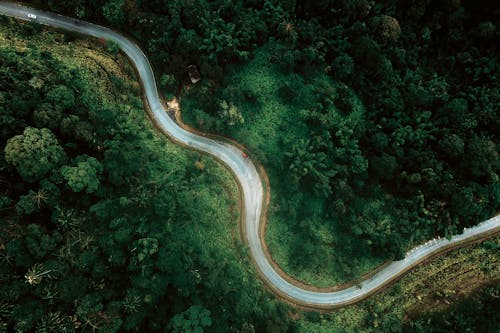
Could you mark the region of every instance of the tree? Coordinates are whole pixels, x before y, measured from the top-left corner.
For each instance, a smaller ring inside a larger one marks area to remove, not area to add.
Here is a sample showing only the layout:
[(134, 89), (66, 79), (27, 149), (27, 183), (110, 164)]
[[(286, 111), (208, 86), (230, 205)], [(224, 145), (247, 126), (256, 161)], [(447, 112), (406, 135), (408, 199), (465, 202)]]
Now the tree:
[(364, 68), (367, 74), (376, 79), (382, 79), (383, 81), (392, 79), (393, 71), (391, 62), (387, 58), (382, 51), (379, 45), (371, 38), (365, 36), (359, 38), (353, 43), (352, 48), (353, 55), (356, 63)]
[(98, 176), (103, 172), (103, 166), (98, 160), (93, 157), (89, 157), (85, 155), (75, 158), (76, 166), (63, 166), (61, 169), (61, 174), (66, 181), (71, 190), (75, 192), (80, 192), (85, 190), (86, 193), (94, 193), (100, 185)]
[(36, 211), (41, 208), (42, 204), (46, 201), (47, 197), (46, 192), (42, 190), (35, 192), (31, 189), (28, 194), (20, 196), (20, 199), (16, 205), (16, 209), (19, 214), (30, 214)]
[(37, 324), (36, 329), (36, 333), (59, 333), (74, 332), (74, 324), (69, 316), (65, 315), (60, 312), (51, 312), (46, 315), (42, 317), (41, 321)]
[(108, 39), (107, 41), (106, 39), (106, 51), (113, 55), (116, 55), (120, 49), (119, 44), (112, 40)]
[(461, 132), (464, 131), (474, 129), (477, 125), (477, 119), (475, 115), (469, 111), (469, 105), (467, 100), (463, 98), (457, 98), (450, 101), (444, 109), (447, 114), (448, 121), (450, 122), (452, 126)]
[(391, 42), (395, 42), (399, 37), (401, 33), (401, 29), (397, 20), (393, 17), (385, 15), (383, 15), (375, 18), (375, 22), (377, 29), (380, 38), (383, 43)]
[(25, 245), (29, 252), (33, 258), (38, 260), (53, 252), (56, 248), (59, 243), (62, 239), (61, 235), (58, 231), (54, 231), (51, 233), (46, 233), (44, 229), (38, 224), (29, 224), (24, 231), (25, 233)]
[(70, 115), (62, 119), (60, 123), (60, 129), (63, 135), (74, 138), (81, 141), (86, 142), (92, 142), (94, 135), (91, 127), (89, 123), (80, 119), (77, 115)]
[(177, 87), (177, 82), (174, 75), (172, 74), (163, 74), (161, 77), (160, 81), (160, 85), (163, 90), (164, 94), (166, 95), (167, 99), (169, 99), (173, 98), (176, 91), (175, 91)]
[(177, 81), (176, 80), (174, 75), (172, 74), (164, 74), (161, 76), (160, 83), (161, 87), (166, 90), (170, 92), (174, 91), (175, 90)]
[(45, 96), (45, 100), (51, 104), (56, 108), (58, 108), (62, 110), (66, 110), (71, 108), (75, 106), (76, 100), (74, 94), (70, 88), (61, 84), (50, 89)]
[(369, 165), (371, 170), (374, 171), (376, 176), (381, 179), (388, 180), (392, 179), (397, 168), (397, 161), (395, 157), (387, 154), (383, 152), (381, 156), (374, 156), (370, 159), (370, 163)]
[(185, 311), (181, 313), (174, 316), (170, 321), (170, 325), (173, 333), (203, 333), (205, 328), (209, 328), (212, 324), (212, 320), (210, 316), (210, 311), (206, 309), (199, 305), (193, 305)]
[(459, 158), (464, 152), (464, 142), (461, 137), (455, 134), (451, 134), (446, 136), (441, 140), (439, 142), (439, 147), (446, 155), (448, 157), (452, 159)]
[(334, 60), (331, 67), (332, 73), (333, 76), (341, 80), (345, 80), (349, 78), (353, 72), (354, 70), (354, 62), (352, 58), (348, 55), (346, 54), (342, 54), (337, 57)]
[(43, 103), (37, 107), (33, 114), (33, 118), (34, 122), (37, 127), (41, 128), (45, 127), (51, 129), (49, 130), (54, 130), (58, 129), (60, 123), (65, 113), (60, 108), (55, 106), (50, 103)]
[(53, 272), (49, 269), (47, 269), (41, 264), (34, 264), (28, 271), (25, 275), (25, 282), (32, 286), (36, 285), (41, 283), (44, 277), (50, 277), (50, 273)]
[(125, 17), (123, 8), (124, 4), (124, 0), (108, 0), (102, 8), (102, 12), (104, 17), (111, 23), (114, 25), (120, 25), (124, 23), (125, 21)]
[(220, 109), (218, 113), (218, 114), (225, 122), (228, 126), (232, 127), (237, 125), (241, 125), (245, 122), (243, 116), (239, 110), (234, 104), (226, 102), (225, 100), (224, 100), (220, 102)]
[(66, 160), (66, 155), (63, 149), (59, 144), (55, 135), (47, 128), (38, 129), (38, 128), (27, 127), (24, 131), (22, 135), (18, 135), (8, 140), (5, 149), (5, 157), (6, 161), (15, 166), (20, 176), (27, 182), (34, 182), (40, 179), (51, 170), (63, 164)]
[(466, 151), (468, 158), (467, 162), (471, 172), (474, 177), (487, 177), (488, 180), (497, 182), (499, 178), (497, 172), (499, 172), (500, 166), (500, 155), (496, 145), (493, 141), (475, 136), (470, 140), (466, 146)]
[(51, 221), (56, 224), (58, 229), (64, 232), (74, 229), (77, 227), (81, 219), (78, 214), (74, 209), (68, 208), (61, 208), (60, 206), (56, 206), (53, 212), (51, 217)]
[(137, 258), (139, 262), (141, 262), (158, 252), (158, 240), (155, 238), (142, 238), (133, 243), (135, 244), (134, 250), (137, 254)]
[(228, 63), (233, 57), (244, 58), (248, 56), (248, 52), (238, 50), (239, 48), (239, 41), (237, 37), (236, 28), (235, 24), (231, 22), (225, 22), (222, 18), (218, 17), (209, 21), (205, 19), (201, 19), (203, 26), (204, 37), (199, 48), (207, 53), (209, 59), (214, 63)]
[(389, 139), (385, 133), (381, 132), (378, 132), (371, 136), (370, 141), (370, 142), (373, 147), (378, 153), (382, 153), (388, 146), (389, 142)]
[(330, 179), (337, 173), (331, 168), (331, 163), (324, 152), (316, 152), (313, 144), (308, 140), (300, 140), (292, 145), (292, 152), (285, 152), (285, 156), (289, 158), (289, 168), (296, 182), (301, 182), (306, 184), (312, 180), (314, 191), (327, 197), (331, 192)]

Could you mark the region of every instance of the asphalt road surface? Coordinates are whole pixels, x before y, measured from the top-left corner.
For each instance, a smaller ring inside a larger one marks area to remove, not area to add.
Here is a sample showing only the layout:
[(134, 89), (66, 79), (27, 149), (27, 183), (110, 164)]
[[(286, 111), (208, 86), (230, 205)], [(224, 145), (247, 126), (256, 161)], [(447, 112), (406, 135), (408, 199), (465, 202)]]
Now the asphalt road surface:
[[(175, 141), (216, 157), (229, 167), (236, 177), (243, 193), (246, 240), (253, 261), (262, 279), (274, 292), (290, 301), (300, 305), (316, 308), (329, 308), (347, 305), (365, 298), (385, 286), (422, 261), (454, 245), (500, 231), (500, 215), (483, 222), (476, 226), (465, 230), (462, 234), (454, 236), (451, 240), (443, 239), (432, 240), (409, 251), (403, 260), (393, 262), (369, 278), (362, 281), (356, 286), (332, 292), (313, 291), (298, 287), (277, 272), (265, 254), (259, 231), (263, 206), (263, 186), (256, 168), (252, 162), (242, 156), (243, 152), (234, 146), (191, 133), (182, 128), (171, 118), (167, 115), (167, 109), (162, 105), (151, 66), (146, 56), (136, 44), (122, 35), (107, 28), (55, 14), (33, 9), (16, 4), (2, 1), (0, 5), (0, 14), (33, 21), (42, 24), (116, 42), (124, 53), (131, 59), (137, 69), (146, 99), (156, 124), (162, 132)], [(28, 14), (35, 14), (37, 19), (29, 19)]]

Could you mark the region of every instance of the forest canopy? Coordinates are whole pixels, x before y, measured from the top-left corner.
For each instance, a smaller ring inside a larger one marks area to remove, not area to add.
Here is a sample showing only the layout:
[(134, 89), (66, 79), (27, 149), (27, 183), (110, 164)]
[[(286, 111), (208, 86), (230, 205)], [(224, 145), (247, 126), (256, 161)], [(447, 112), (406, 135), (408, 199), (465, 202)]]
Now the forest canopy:
[[(291, 327), (283, 305), (272, 299), (252, 272), (250, 263), (238, 251), (242, 246), (237, 236), (237, 187), (228, 171), (209, 158), (176, 146), (155, 130), (144, 110), (134, 72), (123, 56), (110, 57), (96, 41), (75, 40), (74, 36), (53, 32), (42, 32), (38, 26), (19, 23), (0, 17), (0, 187), (0, 332), (121, 332), (126, 331), (197, 332), (201, 330), (219, 332), (236, 331), (286, 331)], [(258, 302), (260, 310), (252, 308)]]
[[(186, 66), (196, 64), (203, 81), (181, 91), (184, 120), (199, 129), (232, 137), (249, 148), (253, 159), (263, 164), (270, 177), (272, 192), (267, 241), (275, 260), (291, 274), (310, 283), (346, 282), (387, 260), (400, 258), (411, 245), (436, 236), (449, 236), (497, 213), (500, 203), (499, 111), (500, 101), (499, 83), (500, 7), (485, 0), (383, 0), (298, 1), (288, 0), (208, 1), (119, 0), (31, 1), (35, 6), (113, 27), (137, 39), (153, 62), (162, 90), (171, 97), (180, 82), (186, 83)], [(4, 41), (0, 48), (0, 216), (2, 220), (0, 242), (0, 329), (20, 331), (62, 331), (77, 324), (86, 332), (97, 326), (100, 331), (187, 331), (286, 332), (295, 328), (285, 305), (269, 300), (247, 263), (221, 234), (234, 220), (234, 182), (213, 161), (174, 147), (159, 138), (144, 118), (137, 82), (112, 71), (102, 84), (94, 82), (95, 73), (30, 42), (14, 48)], [(461, 327), (482, 327), (472, 319), (478, 306), (495, 307), (492, 297), (476, 302)], [(42, 30), (38, 25), (17, 25), (25, 39), (32, 39)], [(113, 42), (105, 45), (119, 69), (128, 69)], [(407, 327), (427, 331), (426, 322), (438, 322), (434, 317), (423, 317)], [(442, 317), (453, 321), (468, 309), (459, 305)], [(50, 39), (73, 43), (78, 37), (68, 34)]]

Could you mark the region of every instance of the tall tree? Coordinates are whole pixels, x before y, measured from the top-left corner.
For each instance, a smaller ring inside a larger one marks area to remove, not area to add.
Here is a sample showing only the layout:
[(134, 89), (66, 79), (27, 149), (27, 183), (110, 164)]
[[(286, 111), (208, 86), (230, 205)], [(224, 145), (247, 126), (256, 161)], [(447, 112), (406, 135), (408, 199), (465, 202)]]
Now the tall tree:
[(6, 161), (15, 166), (20, 176), (27, 182), (34, 182), (39, 180), (51, 170), (66, 162), (66, 155), (63, 149), (60, 145), (55, 135), (48, 129), (44, 128), (40, 129), (31, 127), (27, 127), (21, 135), (15, 136), (7, 141), (5, 148), (5, 157)]

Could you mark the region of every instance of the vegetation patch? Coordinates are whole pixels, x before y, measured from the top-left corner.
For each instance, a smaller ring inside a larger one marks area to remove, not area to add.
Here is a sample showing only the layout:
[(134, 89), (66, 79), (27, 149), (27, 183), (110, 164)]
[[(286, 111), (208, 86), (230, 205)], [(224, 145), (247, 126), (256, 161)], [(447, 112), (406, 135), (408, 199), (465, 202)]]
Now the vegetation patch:
[[(106, 0), (92, 1), (27, 1), (43, 8), (111, 26), (137, 38), (159, 72), (162, 88), (171, 92), (186, 76), (186, 66), (196, 65), (203, 79), (182, 96), (189, 123), (208, 131), (234, 137), (249, 148), (270, 174), (272, 195), (267, 243), (281, 267), (307, 282), (327, 285), (349, 280), (384, 261), (400, 258), (408, 247), (439, 235), (448, 236), (494, 215), (500, 209), (498, 86), (499, 9), (486, 1), (368, 1), (364, 0), (316, 1), (141, 1)], [(407, 279), (373, 300), (326, 315), (312, 313), (299, 317), (271, 300), (233, 252), (227, 234), (208, 229), (214, 224), (224, 230), (236, 217), (228, 213), (235, 201), (221, 189), (234, 187), (211, 161), (169, 144), (148, 127), (138, 95), (140, 85), (119, 73), (131, 74), (127, 63), (88, 43), (83, 47), (73, 35), (47, 34), (42, 44), (34, 42), (42, 28), (31, 24), (15, 23), (20, 37), (11, 32), (3, 36), (0, 63), (0, 143), (0, 203), (5, 267), (0, 270), (0, 328), (9, 331), (57, 331), (52, 324), (79, 326), (77, 330), (126, 331), (199, 330), (227, 332), (344, 331), (398, 331), (412, 300), (411, 290), (421, 288)], [(446, 326), (446, 330), (484, 329), (473, 319), (480, 305), (495, 307), (494, 296), (479, 296), (464, 325)], [(18, 160), (31, 150), (30, 139), (56, 154), (37, 152), (41, 165)], [(452, 265), (446, 273), (453, 279), (457, 272), (484, 264), (478, 255), (473, 263)], [(457, 308), (443, 323), (455, 321), (465, 309)], [(100, 41), (109, 53), (116, 54), (116, 44)], [(436, 320), (422, 315), (422, 331)], [(498, 328), (495, 312), (483, 311)], [(420, 295), (427, 306), (442, 306)], [(453, 293), (444, 292), (445, 299), (451, 302)], [(68, 42), (67, 49), (51, 46)]]
[(329, 314), (305, 313), (297, 322), (299, 332), (435, 332), (458, 331), (495, 331), (499, 326), (498, 303), (499, 252), (500, 239), (497, 237), (484, 243), (466, 247), (446, 254), (417, 267), (387, 289), (358, 304), (341, 309)]
[(175, 145), (154, 129), (141, 101), (139, 86), (126, 60), (120, 54), (108, 55), (99, 43), (51, 31), (44, 31), (41, 27), (0, 17), (0, 150), (0, 332), (41, 332), (194, 331), (206, 330), (224, 332), (245, 327), (261, 331), (274, 327), (284, 331), (289, 325), (284, 305), (272, 300), (255, 275), (247, 259), (237, 254), (243, 245), (233, 235), (238, 233), (237, 187), (230, 173), (212, 159)]
[[(451, 8), (398, 3), (375, 6), (333, 5), (309, 3), (295, 6), (296, 12), (285, 12), (283, 20), (268, 37), (264, 45), (255, 48), (242, 66), (235, 61), (223, 66), (225, 75), (216, 79), (209, 77), (183, 95), (184, 116), (187, 122), (204, 130), (230, 136), (248, 147), (269, 173), (272, 196), (266, 240), (274, 259), (287, 272), (304, 282), (321, 286), (333, 285), (357, 278), (385, 261), (399, 259), (410, 247), (437, 236), (449, 237), (497, 213), (499, 206), (499, 190), (498, 117), (494, 106), (499, 103), (498, 82), (499, 69), (496, 49), (484, 41), (497, 38), (493, 30), (487, 33), (482, 10), (468, 3)], [(423, 15), (424, 8), (444, 19), (436, 23)], [(477, 25), (477, 30), (469, 32), (464, 27)], [(414, 17), (421, 17), (423, 26)]]
[[(365, 246), (353, 246), (357, 241), (345, 227), (342, 220), (333, 220), (330, 215), (327, 221), (321, 220), (328, 205), (322, 193), (330, 191), (327, 178), (321, 185), (313, 183), (323, 177), (322, 173), (333, 174), (332, 164), (325, 153), (314, 151), (313, 145), (323, 139), (319, 136), (311, 136), (306, 120), (316, 116), (308, 108), (328, 96), (332, 108), (335, 98), (348, 98), (348, 119), (342, 119), (343, 111), (331, 109), (331, 119), (322, 121), (349, 123), (354, 129), (364, 118), (364, 106), (354, 93), (341, 83), (335, 83), (322, 72), (312, 72), (307, 78), (288, 72), (275, 59), (279, 50), (268, 44), (256, 53), (255, 58), (227, 79), (227, 86), (220, 95), (219, 105), (208, 106), (202, 112), (202, 96), (203, 86), (181, 102), (185, 121), (204, 130), (214, 129), (227, 133), (237, 141), (245, 143), (256, 158), (263, 162), (271, 182), (271, 201), (266, 234), (266, 242), (275, 261), (287, 272), (299, 280), (321, 286), (329, 286), (345, 282), (370, 270), (383, 262), (383, 257), (375, 255)], [(220, 107), (231, 104), (233, 114), (227, 115)], [(298, 192), (299, 185), (314, 186), (314, 190)], [(205, 112), (207, 108), (216, 113), (218, 117), (212, 117)], [(231, 117), (239, 119), (238, 123), (233, 122)]]

